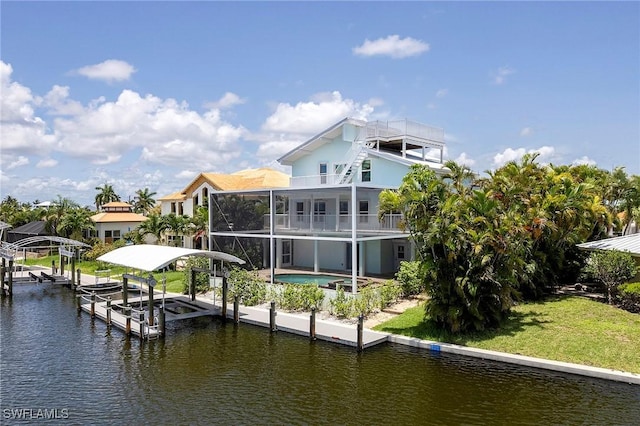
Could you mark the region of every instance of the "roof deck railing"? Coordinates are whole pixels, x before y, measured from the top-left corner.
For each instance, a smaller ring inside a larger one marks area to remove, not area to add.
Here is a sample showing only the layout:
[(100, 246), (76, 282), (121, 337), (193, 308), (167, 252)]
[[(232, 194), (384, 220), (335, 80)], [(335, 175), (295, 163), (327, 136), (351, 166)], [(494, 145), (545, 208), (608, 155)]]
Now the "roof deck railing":
[(377, 121), (367, 122), (360, 132), (357, 140), (383, 139), (387, 140), (403, 138), (414, 138), (418, 140), (423, 140), (444, 144), (444, 131), (445, 130), (409, 120)]

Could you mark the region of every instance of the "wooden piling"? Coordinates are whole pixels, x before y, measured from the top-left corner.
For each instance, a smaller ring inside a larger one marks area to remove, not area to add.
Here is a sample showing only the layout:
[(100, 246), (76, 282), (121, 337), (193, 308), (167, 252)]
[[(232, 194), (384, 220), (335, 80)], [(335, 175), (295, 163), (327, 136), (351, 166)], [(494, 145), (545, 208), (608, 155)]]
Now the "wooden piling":
[(56, 273), (55, 260), (52, 260), (51, 265), (51, 275), (55, 275)]
[(228, 288), (228, 283), (226, 275), (227, 274), (223, 275), (222, 286), (222, 316), (225, 321), (226, 321), (227, 317), (227, 310)]
[(74, 270), (75, 272), (75, 254), (71, 259), (71, 265), (70, 269), (71, 277), (71, 288), (75, 290), (76, 286), (76, 282), (75, 275)]
[(1, 263), (0, 270), (0, 294), (3, 298), (5, 295), (5, 290), (4, 285), (5, 281), (6, 269), (6, 260), (3, 256)]
[(275, 332), (277, 331), (276, 320), (276, 314), (275, 301), (271, 301), (270, 304), (270, 330), (271, 332)]
[(310, 321), (310, 340), (316, 340), (316, 308), (312, 306), (311, 310)]
[(357, 330), (357, 351), (362, 353), (363, 349), (363, 329), (364, 317), (361, 313), (358, 317)]
[(106, 306), (106, 323), (108, 328), (110, 328), (111, 324), (111, 310), (112, 312), (111, 303), (112, 303), (111, 298), (110, 296), (107, 297)]
[(143, 340), (144, 340), (145, 335), (144, 331), (145, 325), (145, 316), (144, 311), (140, 311), (139, 314), (139, 327), (140, 339)]
[[(7, 293), (9, 297), (11, 297), (13, 293), (13, 272), (14, 262), (13, 260), (9, 260), (9, 265), (8, 282), (7, 280), (8, 286)], [(2, 285), (4, 286), (4, 282)]]
[(64, 275), (65, 270), (66, 256), (61, 256), (60, 263), (60, 275)]
[(131, 306), (124, 306), (123, 308), (123, 312), (125, 316), (125, 334), (128, 336), (132, 335), (131, 334)]
[(148, 322), (150, 326), (154, 326), (154, 287), (150, 285), (148, 287), (149, 292), (148, 303)]
[(234, 297), (234, 322), (235, 324), (239, 324), (239, 297), (240, 296), (236, 295)]
[(158, 329), (160, 337), (164, 337), (165, 335), (165, 314), (164, 307), (161, 306), (159, 309), (159, 324)]
[(80, 287), (82, 284), (82, 279), (81, 281), (82, 275), (82, 271), (81, 273), (80, 268), (78, 268), (78, 270), (76, 272), (76, 283), (78, 283), (78, 287)]
[(91, 293), (91, 300), (90, 315), (92, 318), (95, 317), (95, 309), (96, 299), (96, 295), (95, 291)]
[(128, 305), (128, 278), (123, 276), (122, 296), (123, 305), (126, 306)]

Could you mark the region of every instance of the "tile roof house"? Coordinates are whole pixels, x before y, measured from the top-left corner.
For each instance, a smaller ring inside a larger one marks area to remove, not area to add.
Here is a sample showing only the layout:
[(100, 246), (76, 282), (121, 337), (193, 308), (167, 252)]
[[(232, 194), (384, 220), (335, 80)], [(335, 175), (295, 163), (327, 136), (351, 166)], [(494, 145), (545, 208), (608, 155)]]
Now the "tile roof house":
[(133, 212), (133, 206), (127, 203), (118, 201), (104, 204), (101, 208), (101, 212), (91, 216), (91, 220), (95, 223), (95, 228), (96, 236), (106, 243), (114, 242), (123, 238), (126, 233), (132, 231), (141, 223), (148, 219), (144, 216)]
[[(289, 186), (290, 176), (280, 171), (264, 167), (266, 168), (248, 169), (229, 174), (213, 173), (200, 173), (181, 191), (164, 196), (158, 199), (161, 204), (161, 212), (162, 216), (171, 214), (193, 216), (198, 207), (208, 207), (209, 195), (215, 191), (244, 190)], [(208, 247), (208, 242), (204, 237), (204, 244), (200, 239), (206, 235), (195, 235), (191, 238), (182, 238), (182, 236), (169, 236), (168, 239), (179, 238), (183, 239), (181, 246), (188, 248)]]

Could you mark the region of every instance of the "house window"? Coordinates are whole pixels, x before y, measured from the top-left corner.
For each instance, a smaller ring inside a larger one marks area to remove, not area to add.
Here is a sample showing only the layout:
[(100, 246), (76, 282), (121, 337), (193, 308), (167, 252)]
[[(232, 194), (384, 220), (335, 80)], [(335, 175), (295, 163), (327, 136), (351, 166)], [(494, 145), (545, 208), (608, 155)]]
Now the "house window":
[(314, 204), (314, 222), (324, 222), (324, 217), (326, 213), (326, 205), (325, 201), (315, 201)]
[(195, 206), (198, 206), (199, 204), (199, 200), (198, 195), (195, 195), (193, 199), (194, 210), (195, 210)]
[(184, 213), (183, 202), (179, 202), (178, 205), (178, 210), (177, 215), (182, 216)]
[(327, 182), (327, 172), (328, 168), (327, 163), (320, 163), (319, 167), (320, 179), (320, 183), (322, 184), (326, 184)]
[(121, 239), (121, 231), (119, 230), (105, 230), (105, 243), (109, 243), (117, 241)]
[(363, 200), (359, 201), (359, 222), (362, 223), (368, 223), (369, 207), (369, 201), (367, 200)]
[(397, 248), (397, 259), (400, 260), (404, 260), (405, 258), (405, 246), (403, 245), (398, 245)]
[(371, 180), (371, 161), (369, 160), (364, 160), (362, 164), (361, 173), (361, 181), (364, 182), (370, 182)]
[(349, 214), (349, 202), (347, 201), (340, 201), (339, 204), (339, 213), (341, 216), (345, 216)]
[(302, 222), (304, 218), (304, 202), (298, 201), (300, 202), (296, 202), (296, 217), (298, 222)]
[(176, 204), (177, 203), (173, 202), (171, 204), (171, 213), (175, 214), (176, 212)]

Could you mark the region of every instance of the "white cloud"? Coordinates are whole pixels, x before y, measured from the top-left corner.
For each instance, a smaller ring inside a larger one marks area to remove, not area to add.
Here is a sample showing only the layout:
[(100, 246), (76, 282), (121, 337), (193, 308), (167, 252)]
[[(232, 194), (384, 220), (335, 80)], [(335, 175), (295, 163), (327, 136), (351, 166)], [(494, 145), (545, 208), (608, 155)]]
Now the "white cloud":
[(40, 153), (48, 151), (54, 142), (54, 137), (48, 131), (45, 121), (41, 118), (35, 115), (34, 108), (42, 103), (42, 99), (32, 94), (30, 89), (12, 80), (13, 69), (11, 65), (0, 61), (0, 102), (0, 139), (2, 143), (3, 156), (7, 153)]
[(507, 66), (503, 67), (501, 67), (496, 71), (492, 73), (492, 79), (494, 84), (499, 85), (503, 84), (506, 80), (506, 77), (510, 75), (515, 73), (515, 70)]
[(476, 163), (476, 161), (468, 156), (465, 152), (462, 152), (454, 161), (459, 164), (464, 165), (470, 168)]
[(436, 92), (435, 96), (438, 98), (444, 98), (448, 93), (448, 89), (440, 89)]
[(189, 170), (183, 170), (173, 176), (178, 179), (191, 179), (195, 178), (196, 175), (198, 175), (199, 171)]
[(524, 127), (520, 132), (520, 136), (525, 137), (531, 136), (533, 133), (533, 129), (530, 127)]
[(529, 154), (538, 153), (539, 155), (536, 159), (541, 163), (545, 163), (551, 161), (555, 154), (555, 147), (543, 146), (539, 148), (535, 149), (516, 148), (518, 149), (507, 148), (501, 153), (496, 154), (493, 159), (493, 167), (500, 167), (509, 162), (518, 160), (528, 153)]
[(66, 86), (62, 86), (54, 85), (52, 89), (44, 96), (44, 105), (48, 107), (51, 114), (60, 115), (75, 115), (83, 113), (83, 107), (81, 103), (77, 101), (69, 99), (70, 88)]
[(246, 99), (241, 98), (236, 94), (231, 92), (226, 92), (223, 97), (216, 101), (205, 105), (209, 108), (218, 109), (227, 109), (237, 105), (246, 103)]
[(38, 168), (48, 168), (55, 167), (58, 163), (58, 161), (54, 159), (48, 158), (50, 159), (44, 159), (38, 162), (36, 166)]
[(385, 38), (380, 38), (372, 41), (366, 38), (362, 45), (353, 48), (352, 51), (355, 55), (362, 56), (388, 56), (395, 59), (399, 59), (419, 55), (428, 51), (430, 47), (428, 43), (409, 37), (402, 39), (397, 35), (391, 35)]
[(28, 158), (23, 156), (18, 156), (20, 157), (9, 159), (9, 163), (6, 167), (7, 170), (9, 170), (26, 165), (28, 165), (30, 161), (29, 160)]
[(136, 72), (136, 69), (125, 61), (113, 59), (109, 59), (101, 63), (82, 67), (76, 70), (75, 73), (86, 77), (90, 79), (102, 80), (108, 82), (122, 81), (129, 80), (132, 74)]
[(375, 98), (370, 98), (367, 103), (370, 106), (374, 108), (376, 107), (383, 106), (385, 103), (383, 99), (373, 97)]
[(437, 108), (437, 105), (434, 103), (428, 103), (427, 106), (428, 109), (433, 110)]
[(313, 96), (309, 102), (299, 102), (294, 105), (287, 103), (281, 103), (276, 106), (273, 114), (266, 119), (261, 128), (261, 132), (250, 137), (261, 144), (257, 152), (257, 156), (267, 160), (274, 159), (289, 151), (302, 142), (346, 117), (365, 120), (374, 112), (374, 107), (368, 103), (361, 104), (350, 99), (343, 99), (339, 91), (319, 93)]
[(597, 161), (593, 160), (586, 156), (584, 156), (580, 158), (575, 160), (570, 164), (575, 165), (588, 165), (593, 166), (597, 165)]

